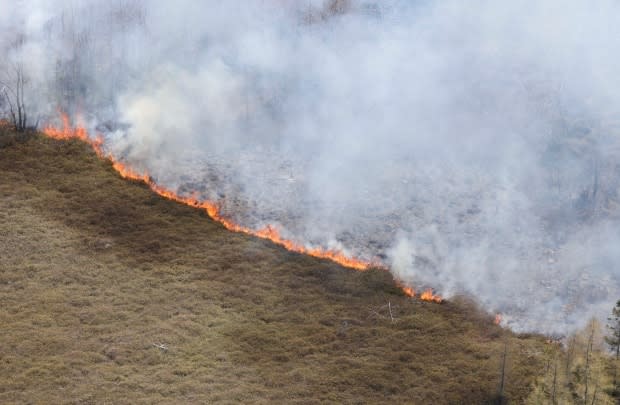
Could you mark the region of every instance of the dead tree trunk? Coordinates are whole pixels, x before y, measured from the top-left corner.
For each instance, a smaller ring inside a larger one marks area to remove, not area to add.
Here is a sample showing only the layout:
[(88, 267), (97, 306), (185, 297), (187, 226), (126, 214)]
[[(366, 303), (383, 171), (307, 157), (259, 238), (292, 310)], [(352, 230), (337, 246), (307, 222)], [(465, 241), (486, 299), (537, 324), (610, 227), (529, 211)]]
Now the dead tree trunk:
[(18, 132), (22, 132), (27, 129), (28, 117), (25, 102), (24, 89), (27, 81), (24, 72), (23, 65), (17, 65), (14, 69), (14, 79), (7, 82), (0, 82), (2, 86), (2, 93), (8, 105), (8, 113), (11, 123)]
[[(620, 359), (620, 344), (616, 345), (615, 358), (614, 370), (613, 379), (614, 394), (616, 395), (620, 395), (619, 393), (620, 389), (618, 382), (618, 363)], [(619, 398), (619, 402), (620, 404), (620, 400)]]
[(504, 401), (505, 375), (506, 368), (507, 350), (507, 343), (505, 343), (502, 357), (501, 374), (500, 383), (498, 391), (497, 399), (496, 404), (501, 405), (505, 402)]
[(590, 374), (592, 347), (593, 349), (594, 334), (595, 330), (593, 325), (588, 341), (586, 349), (586, 359), (584, 375), (584, 405), (588, 404), (587, 398), (588, 400), (589, 378)]
[(557, 377), (557, 366), (558, 364), (557, 359), (557, 355), (556, 358), (554, 362), (554, 372), (553, 376), (552, 395), (552, 404), (555, 405), (557, 404), (556, 397)]

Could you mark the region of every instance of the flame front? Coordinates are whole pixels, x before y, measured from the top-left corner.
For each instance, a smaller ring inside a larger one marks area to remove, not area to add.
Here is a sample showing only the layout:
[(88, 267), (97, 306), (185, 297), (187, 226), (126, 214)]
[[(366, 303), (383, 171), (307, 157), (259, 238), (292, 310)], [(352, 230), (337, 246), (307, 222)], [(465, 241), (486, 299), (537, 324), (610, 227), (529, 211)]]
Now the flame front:
[(406, 295), (409, 297), (415, 297), (415, 291), (412, 287), (401, 285), (399, 285), (399, 286), (405, 294)]
[(346, 267), (358, 270), (366, 270), (372, 266), (379, 266), (374, 263), (350, 257), (339, 251), (319, 248), (307, 248), (290, 240), (283, 238), (275, 227), (268, 225), (263, 228), (256, 230), (237, 224), (222, 215), (219, 207), (216, 203), (209, 201), (201, 201), (194, 197), (188, 197), (182, 196), (153, 182), (149, 175), (136, 172), (124, 164), (106, 156), (112, 160), (114, 169), (124, 178), (143, 181), (156, 193), (168, 199), (172, 200), (205, 210), (210, 217), (223, 225), (226, 229), (255, 236), (260, 238), (269, 240), (291, 251), (316, 257), (330, 260)]
[[(257, 230), (242, 226), (223, 216), (218, 205), (211, 201), (202, 201), (194, 197), (188, 197), (182, 196), (155, 183), (147, 173), (139, 173), (103, 151), (103, 139), (100, 135), (93, 139), (89, 135), (87, 130), (83, 127), (72, 128), (67, 114), (61, 112), (62, 129), (49, 125), (42, 130), (44, 134), (52, 139), (63, 140), (78, 139), (87, 143), (91, 146), (99, 157), (109, 159), (112, 163), (113, 167), (123, 178), (141, 181), (145, 183), (156, 193), (165, 198), (205, 210), (212, 219), (220, 223), (228, 230), (247, 234), (266, 239), (291, 251), (333, 261), (343, 266), (353, 269), (363, 271), (373, 267), (386, 269), (379, 264), (348, 256), (339, 250), (316, 248), (309, 248), (281, 236), (278, 230), (274, 227), (269, 225)], [(430, 288), (420, 295), (421, 300), (437, 302), (442, 302), (442, 297), (435, 295)], [(415, 297), (415, 291), (410, 286), (398, 285), (408, 297)]]
[(425, 290), (420, 296), (420, 299), (424, 301), (429, 301), (433, 302), (440, 303), (444, 300), (441, 296), (437, 295), (434, 294), (432, 289), (428, 288), (430, 289)]
[(117, 162), (109, 155), (106, 156), (103, 152), (103, 139), (101, 136), (97, 136), (94, 140), (89, 136), (88, 131), (84, 128), (79, 126), (74, 128), (70, 125), (70, 121), (68, 115), (60, 110), (59, 112), (61, 117), (62, 125), (61, 129), (48, 125), (43, 129), (43, 133), (48, 137), (59, 140), (63, 140), (78, 139), (87, 143), (91, 146), (98, 156), (102, 158), (107, 158), (111, 160), (116, 167)]

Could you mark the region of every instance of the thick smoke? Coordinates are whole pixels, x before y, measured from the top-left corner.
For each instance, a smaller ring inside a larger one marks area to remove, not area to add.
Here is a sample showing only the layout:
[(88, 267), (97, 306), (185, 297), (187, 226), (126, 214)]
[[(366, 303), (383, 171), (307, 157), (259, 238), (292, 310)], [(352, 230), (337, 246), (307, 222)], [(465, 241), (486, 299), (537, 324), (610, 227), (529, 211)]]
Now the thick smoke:
[(54, 119), (58, 107), (105, 136), (107, 148), (119, 158), (151, 174), (156, 181), (182, 193), (197, 192), (204, 198), (220, 201), (227, 215), (249, 227), (275, 222), (288, 237), (307, 244), (337, 248), (390, 265), (396, 277), (415, 286), (431, 286), (444, 295), (474, 293), (488, 309), (503, 312), (508, 323), (519, 330), (564, 331), (579, 326), (591, 315), (604, 316), (620, 296), (620, 159), (620, 125), (620, 4), (615, 1), (552, 0), (533, 2), (353, 0), (175, 1), (0, 1), (4, 82), (11, 83), (12, 68), (23, 67), (29, 79), (26, 96), (29, 109), (43, 120)]

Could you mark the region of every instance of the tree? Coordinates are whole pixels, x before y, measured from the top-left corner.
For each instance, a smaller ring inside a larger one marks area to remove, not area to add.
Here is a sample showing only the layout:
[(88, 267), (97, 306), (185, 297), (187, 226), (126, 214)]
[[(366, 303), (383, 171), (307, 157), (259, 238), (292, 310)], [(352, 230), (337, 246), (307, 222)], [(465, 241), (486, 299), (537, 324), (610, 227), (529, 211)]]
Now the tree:
[(497, 405), (500, 405), (506, 403), (506, 399), (504, 395), (505, 384), (506, 370), (506, 362), (508, 351), (508, 345), (507, 340), (504, 344), (504, 348), (502, 358), (501, 365), (500, 382), (496, 399), (495, 401)]
[(25, 86), (27, 83), (27, 79), (24, 73), (23, 65), (17, 63), (8, 74), (8, 80), (0, 80), (1, 93), (7, 106), (9, 119), (11, 123), (18, 132), (23, 132), (27, 129), (28, 117), (25, 103), (24, 90)]
[(544, 351), (544, 358), (546, 362), (540, 364), (547, 369), (542, 376), (536, 382), (526, 403), (534, 405), (548, 404), (605, 405), (620, 404), (618, 397), (614, 398), (612, 382), (613, 372), (611, 368), (611, 359), (606, 349), (601, 323), (594, 318), (581, 330), (575, 331), (566, 342), (566, 348), (549, 341), (550, 346)]
[(618, 382), (618, 363), (620, 359), (620, 300), (618, 300), (615, 306), (612, 310), (612, 314), (608, 319), (609, 322), (607, 326), (610, 331), (609, 335), (604, 338), (614, 355), (615, 358), (613, 376), (613, 396), (620, 397), (620, 388)]
[(584, 375), (584, 405), (588, 405), (588, 397), (589, 383), (591, 379), (591, 365), (594, 340), (596, 329), (596, 324), (592, 321), (590, 333), (587, 341), (586, 348), (585, 364)]

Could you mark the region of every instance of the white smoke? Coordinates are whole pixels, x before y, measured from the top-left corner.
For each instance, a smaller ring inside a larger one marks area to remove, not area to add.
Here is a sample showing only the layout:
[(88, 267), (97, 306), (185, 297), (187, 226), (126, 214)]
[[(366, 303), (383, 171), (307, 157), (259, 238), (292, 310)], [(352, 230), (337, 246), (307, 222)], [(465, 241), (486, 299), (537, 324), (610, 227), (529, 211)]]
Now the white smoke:
[(9, 1), (0, 1), (0, 28), (4, 35), (0, 45), (8, 65), (22, 63), (30, 77), (29, 108), (44, 119), (53, 117), (57, 107), (81, 116), (106, 136), (108, 148), (131, 165), (148, 171), (159, 182), (183, 192), (197, 191), (205, 198), (221, 200), (227, 214), (248, 227), (277, 222), (291, 238), (313, 245), (342, 247), (355, 254), (390, 264), (396, 277), (407, 284), (431, 286), (443, 294), (470, 293), (491, 310), (501, 311), (516, 329), (563, 331), (577, 326), (591, 314), (605, 315), (620, 295), (618, 215), (620, 204), (619, 147), (620, 75), (620, 5), (614, 1), (548, 0), (534, 3), (515, 0), (504, 2), (326, 0), (204, 1)]

